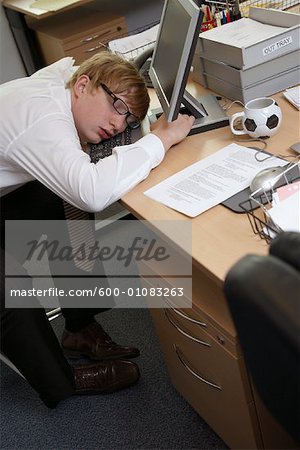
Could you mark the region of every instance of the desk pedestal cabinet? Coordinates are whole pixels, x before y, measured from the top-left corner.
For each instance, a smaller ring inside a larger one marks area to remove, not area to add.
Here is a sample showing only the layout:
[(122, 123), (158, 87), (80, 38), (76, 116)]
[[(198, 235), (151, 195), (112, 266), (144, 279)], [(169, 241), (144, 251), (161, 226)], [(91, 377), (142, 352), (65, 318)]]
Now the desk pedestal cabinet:
[(27, 23), (30, 28), (36, 32), (36, 35), (45, 63), (50, 64), (66, 56), (70, 56), (74, 57), (77, 65), (81, 64), (84, 60), (105, 49), (109, 41), (125, 36), (127, 33), (127, 29), (124, 17), (102, 12), (89, 10), (81, 7), (80, 10), (74, 10), (63, 13), (56, 16), (39, 20), (27, 17)]
[[(197, 268), (193, 268), (193, 307), (188, 309), (178, 309), (170, 307), (171, 299), (166, 299), (166, 309), (151, 309), (151, 313), (164, 355), (171, 381), (176, 389), (224, 441), (231, 449), (284, 448), (296, 448), (274, 419), (265, 419), (269, 416), (254, 392), (246, 369), (233, 324), (220, 286)], [(142, 278), (142, 284), (146, 287), (172, 287), (162, 278), (155, 278)], [(267, 421), (273, 420), (271, 428), (262, 429)], [(260, 421), (263, 415), (265, 420)], [(176, 278), (173, 285), (176, 286)]]

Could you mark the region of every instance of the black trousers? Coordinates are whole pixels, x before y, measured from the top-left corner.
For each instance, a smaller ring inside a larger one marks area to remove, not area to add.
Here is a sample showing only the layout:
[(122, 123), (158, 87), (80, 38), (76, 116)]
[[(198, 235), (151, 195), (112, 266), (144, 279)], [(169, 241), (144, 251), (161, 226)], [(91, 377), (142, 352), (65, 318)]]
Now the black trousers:
[(300, 251), (300, 233), (282, 233), (271, 243), (269, 256), (248, 255), (234, 265), (227, 275), (225, 282), (225, 292), (245, 357), (256, 388), (269, 411), (296, 440), (300, 441), (299, 425), (300, 421)]
[[(16, 242), (13, 253), (8, 253), (5, 247), (5, 220), (41, 220), (45, 221), (58, 220), (65, 220), (65, 214), (62, 200), (36, 180), (23, 186), (1, 198), (1, 308), (0, 312), (1, 330), (1, 350), (15, 365), (47, 405), (51, 405), (70, 396), (74, 393), (74, 380), (72, 370), (64, 356), (61, 348), (44, 310), (36, 299), (31, 298), (31, 305), (36, 301), (36, 308), (5, 308), (5, 291), (6, 287), (4, 262), (6, 259), (6, 273), (11, 273), (10, 269), (16, 269), (18, 274), (23, 274), (21, 289), (32, 289), (32, 281), (30, 277), (26, 277), (27, 273), (22, 266), (23, 262), (22, 245), (18, 245), (18, 239), (22, 240), (22, 235), (15, 236)], [(79, 329), (91, 322), (95, 314), (107, 309), (93, 308), (62, 308), (62, 313), (67, 322), (75, 324)], [(14, 288), (18, 289), (19, 280), (13, 280)], [(64, 239), (68, 240), (68, 231), (66, 226)], [(78, 276), (84, 276), (80, 269), (76, 269)], [(59, 284), (60, 280), (55, 280), (55, 285)]]

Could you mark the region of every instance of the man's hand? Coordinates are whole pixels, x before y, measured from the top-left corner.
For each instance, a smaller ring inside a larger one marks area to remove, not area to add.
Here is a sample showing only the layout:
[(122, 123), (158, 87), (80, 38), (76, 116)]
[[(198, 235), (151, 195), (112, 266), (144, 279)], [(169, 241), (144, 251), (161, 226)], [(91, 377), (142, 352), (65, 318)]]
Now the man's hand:
[(163, 114), (152, 126), (150, 131), (158, 137), (159, 137), (163, 144), (166, 151), (172, 146), (178, 143), (184, 139), (188, 134), (191, 129), (193, 124), (195, 120), (195, 117), (183, 114), (179, 114), (177, 119), (172, 122), (168, 122)]

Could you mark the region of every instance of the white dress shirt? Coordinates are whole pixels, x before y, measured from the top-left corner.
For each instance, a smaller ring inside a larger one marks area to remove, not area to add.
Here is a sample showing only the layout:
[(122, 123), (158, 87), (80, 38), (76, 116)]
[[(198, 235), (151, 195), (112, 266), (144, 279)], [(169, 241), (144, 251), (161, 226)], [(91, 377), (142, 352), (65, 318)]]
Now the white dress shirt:
[(63, 199), (82, 210), (95, 212), (103, 209), (121, 197), (148, 176), (149, 172), (161, 162), (164, 156), (164, 148), (159, 138), (151, 133), (133, 144), (115, 148), (111, 156), (101, 160), (96, 164), (91, 164), (89, 156), (82, 149), (71, 110), (71, 91), (65, 88), (65, 84), (74, 70), (72, 58), (67, 57), (37, 72), (30, 77), (14, 80), (0, 86), (0, 186), (2, 195), (29, 181), (37, 179)]

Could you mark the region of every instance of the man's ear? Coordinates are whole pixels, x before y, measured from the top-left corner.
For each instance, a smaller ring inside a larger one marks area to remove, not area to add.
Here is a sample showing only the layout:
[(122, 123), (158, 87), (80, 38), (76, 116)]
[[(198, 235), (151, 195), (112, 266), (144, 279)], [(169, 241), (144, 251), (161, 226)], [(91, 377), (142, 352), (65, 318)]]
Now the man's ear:
[(80, 97), (84, 94), (85, 94), (88, 88), (88, 85), (90, 81), (89, 77), (86, 75), (81, 75), (77, 80), (73, 87), (75, 95), (78, 97)]

